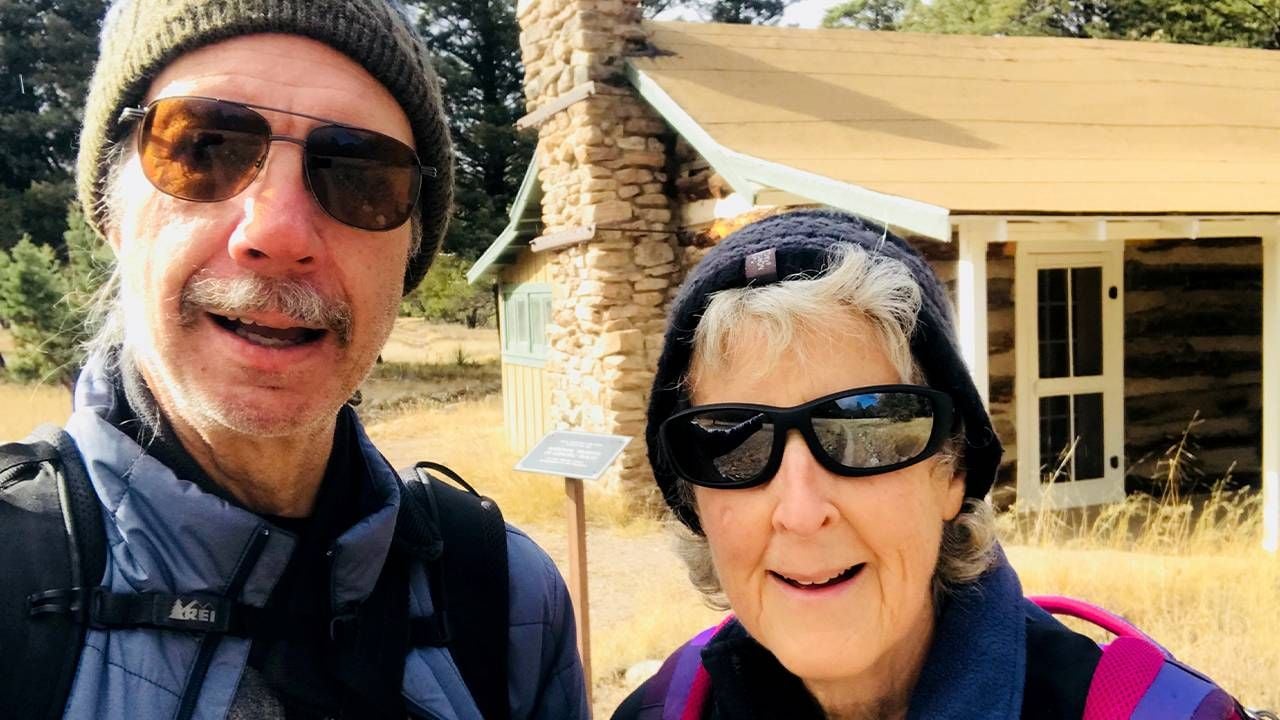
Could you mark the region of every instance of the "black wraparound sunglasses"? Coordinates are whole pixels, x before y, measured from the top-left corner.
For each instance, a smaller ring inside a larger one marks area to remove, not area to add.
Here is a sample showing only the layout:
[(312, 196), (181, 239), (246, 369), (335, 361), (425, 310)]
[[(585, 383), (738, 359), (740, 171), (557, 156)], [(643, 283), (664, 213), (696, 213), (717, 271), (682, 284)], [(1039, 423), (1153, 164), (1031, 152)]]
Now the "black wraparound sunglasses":
[[(185, 96), (161, 98), (144, 107), (125, 108), (119, 122), (141, 121), (137, 144), (144, 175), (158, 190), (173, 197), (196, 202), (218, 202), (236, 196), (252, 183), (264, 165), (271, 142), (291, 142), (303, 148), (303, 177), (313, 197), (327, 214), (342, 223), (364, 230), (385, 231), (398, 227), (408, 220), (418, 200), (424, 177), (435, 178), (438, 170), (422, 165), (411, 146), (384, 134), (301, 113), (263, 106), (204, 97)], [(258, 110), (280, 113), (326, 123), (311, 129), (304, 138), (273, 134), (266, 118)]]
[(856, 477), (889, 472), (913, 465), (935, 454), (954, 429), (952, 399), (943, 392), (915, 385), (884, 385), (845, 390), (790, 408), (750, 404), (726, 403), (697, 406), (676, 413), (660, 425), (659, 439), (662, 449), (677, 474), (690, 483), (713, 488), (748, 488), (768, 482), (779, 469), (787, 435), (792, 428), (800, 432), (814, 458), (826, 469), (841, 476)]

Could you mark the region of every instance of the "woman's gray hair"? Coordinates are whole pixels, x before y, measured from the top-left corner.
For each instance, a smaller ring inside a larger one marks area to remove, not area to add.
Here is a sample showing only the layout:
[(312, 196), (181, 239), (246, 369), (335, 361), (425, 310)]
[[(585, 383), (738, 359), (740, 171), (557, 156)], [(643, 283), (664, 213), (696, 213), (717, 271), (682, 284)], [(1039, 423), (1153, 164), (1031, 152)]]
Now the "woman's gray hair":
[[(797, 276), (763, 287), (735, 288), (714, 293), (695, 331), (690, 369), (684, 381), (690, 395), (702, 376), (723, 371), (741, 349), (748, 346), (754, 354), (763, 353), (763, 367), (773, 366), (798, 336), (826, 338), (843, 329), (833, 318), (833, 311), (843, 311), (848, 319), (862, 319), (872, 328), (903, 383), (923, 383), (925, 376), (910, 352), (910, 340), (922, 302), (920, 289), (909, 270), (900, 262), (847, 242), (834, 245), (826, 271), (815, 277)], [(945, 523), (933, 583), (935, 601), (950, 590), (972, 583), (990, 568), (996, 556), (996, 535), (993, 510), (984, 500), (967, 497), (957, 517)], [(690, 580), (711, 607), (727, 611), (729, 605), (716, 572), (707, 538), (673, 522), (678, 553), (688, 567)], [(943, 446), (934, 470), (940, 481), (964, 473), (964, 433), (961, 429)], [(697, 513), (693, 487), (681, 478), (676, 479), (680, 501)], [(771, 340), (766, 344), (742, 342), (761, 332)]]

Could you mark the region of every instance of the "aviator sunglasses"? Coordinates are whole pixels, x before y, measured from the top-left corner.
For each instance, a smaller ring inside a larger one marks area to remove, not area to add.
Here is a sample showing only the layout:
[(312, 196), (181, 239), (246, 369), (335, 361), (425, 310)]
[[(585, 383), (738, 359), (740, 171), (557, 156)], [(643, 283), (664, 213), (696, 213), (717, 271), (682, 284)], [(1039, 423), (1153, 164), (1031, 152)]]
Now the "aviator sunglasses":
[(947, 394), (930, 388), (911, 385), (885, 385), (846, 390), (789, 408), (750, 404), (726, 403), (697, 406), (675, 413), (659, 427), (659, 443), (677, 474), (690, 483), (712, 488), (748, 488), (770, 481), (780, 468), (787, 432), (798, 429), (815, 459), (830, 472), (843, 476), (855, 477), (886, 473), (913, 465), (935, 454), (953, 430), (953, 403)]
[[(120, 114), (120, 123), (141, 120), (138, 149), (145, 177), (161, 192), (180, 199), (198, 202), (217, 202), (233, 198), (254, 181), (264, 164), (271, 144), (277, 140), (297, 144), (303, 149), (303, 175), (306, 185), (321, 208), (334, 219), (349, 226), (370, 231), (386, 231), (400, 226), (409, 218), (418, 199), (423, 177), (436, 178), (437, 169), (422, 165), (412, 148), (390, 136), (309, 115), (270, 107), (203, 97), (166, 97), (142, 107), (127, 108)], [(311, 129), (304, 138), (273, 134), (266, 118), (256, 110), (280, 113), (327, 123)]]

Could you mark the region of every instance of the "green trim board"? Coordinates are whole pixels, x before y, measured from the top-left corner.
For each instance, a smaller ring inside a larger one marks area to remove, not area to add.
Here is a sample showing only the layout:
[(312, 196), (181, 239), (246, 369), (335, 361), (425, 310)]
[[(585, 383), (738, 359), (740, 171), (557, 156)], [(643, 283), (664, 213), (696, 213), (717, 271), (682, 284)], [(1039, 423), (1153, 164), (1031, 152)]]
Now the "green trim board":
[(509, 265), (513, 262), (521, 246), (516, 240), (528, 241), (539, 234), (541, 225), (541, 203), (543, 192), (538, 177), (538, 156), (535, 152), (526, 171), (509, 213), (509, 223), (467, 272), (468, 284), (474, 284), (499, 266)]
[(896, 226), (940, 240), (949, 241), (951, 236), (950, 211), (946, 208), (879, 192), (756, 157), (722, 146), (651, 77), (628, 60), (625, 75), (643, 98), (740, 194), (754, 205), (761, 190), (767, 188), (789, 193), (826, 205), (853, 213), (869, 220)]

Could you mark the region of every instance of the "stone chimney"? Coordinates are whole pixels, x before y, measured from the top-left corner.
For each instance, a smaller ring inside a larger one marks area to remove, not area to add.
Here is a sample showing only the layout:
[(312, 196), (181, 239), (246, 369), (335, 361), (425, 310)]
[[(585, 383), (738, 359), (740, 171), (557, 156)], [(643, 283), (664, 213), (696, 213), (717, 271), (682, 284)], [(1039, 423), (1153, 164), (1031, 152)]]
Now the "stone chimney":
[(538, 129), (539, 176), (544, 192), (542, 207), (543, 235), (534, 242), (534, 251), (552, 254), (553, 310), (548, 339), (551, 346), (543, 380), (551, 390), (551, 426), (627, 435), (633, 438), (605, 482), (652, 489), (644, 439), (644, 415), (664, 328), (664, 305), (678, 274), (671, 203), (666, 190), (669, 132), (665, 124), (638, 96), (625, 79), (625, 54), (645, 45), (638, 0), (521, 0), (518, 5), (528, 111), (521, 125)]

